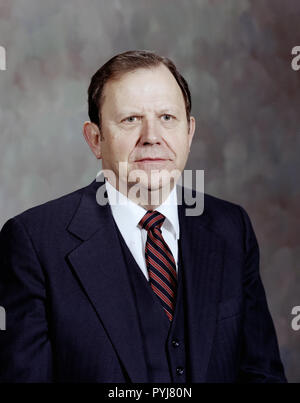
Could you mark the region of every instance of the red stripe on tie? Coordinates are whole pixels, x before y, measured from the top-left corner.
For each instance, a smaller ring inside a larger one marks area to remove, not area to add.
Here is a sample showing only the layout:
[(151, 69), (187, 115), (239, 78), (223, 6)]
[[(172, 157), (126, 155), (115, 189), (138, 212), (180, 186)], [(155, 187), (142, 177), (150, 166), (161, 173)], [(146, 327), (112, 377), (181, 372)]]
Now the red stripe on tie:
[[(164, 216), (156, 211), (151, 211), (153, 212), (147, 212), (143, 218), (141, 219), (140, 224), (143, 228), (145, 226), (144, 230), (145, 229), (148, 231), (155, 223), (155, 222), (160, 220), (164, 218)], [(153, 214), (153, 218), (145, 225), (145, 223)]]
[[(176, 266), (175, 261), (172, 255), (170, 255), (170, 254), (163, 243), (154, 237), (151, 231), (148, 232), (148, 233), (153, 242), (159, 246), (160, 246), (161, 249), (168, 255), (169, 259), (173, 262), (174, 266)], [(176, 272), (172, 266), (170, 266), (170, 270), (171, 270), (175, 278), (176, 278), (177, 275)]]
[(173, 315), (168, 311), (167, 310), (165, 307), (163, 307), (170, 321), (172, 321), (173, 317)]
[(158, 228), (154, 228), (154, 230), (155, 234), (161, 239), (159, 240), (158, 240), (154, 237), (158, 243), (159, 241), (163, 246), (163, 248), (165, 252), (168, 256), (171, 261), (175, 263), (174, 258), (169, 248), (164, 240), (160, 231), (158, 230), (156, 233), (155, 230)]
[(147, 223), (146, 227), (151, 228), (155, 222), (161, 220), (162, 218), (161, 214), (160, 216), (157, 216), (155, 217)]
[[(158, 251), (154, 249), (150, 243), (149, 244), (148, 242), (147, 247), (163, 264), (169, 268), (172, 273), (174, 270), (170, 264)], [(170, 282), (174, 283), (174, 281), (172, 277), (168, 277), (163, 273), (162, 273)], [(151, 258), (150, 255), (149, 258)]]
[(165, 271), (163, 267), (162, 267), (156, 262), (150, 257), (152, 256), (148, 256), (149, 262), (152, 266), (153, 266), (166, 278), (168, 282), (174, 285), (175, 285), (173, 278)]
[(152, 283), (151, 282), (151, 286), (154, 290), (157, 295), (171, 308), (172, 311), (173, 309), (173, 305), (167, 297)]
[[(162, 270), (165, 270), (162, 267), (149, 256), (148, 255), (149, 263), (153, 266), (163, 274)], [(170, 280), (171, 278), (167, 272), (164, 273), (166, 273), (168, 277), (165, 276), (170, 283), (172, 282)]]
[(160, 284), (169, 294), (173, 299), (174, 297), (174, 291), (169, 288), (153, 271), (149, 270), (150, 277), (152, 278)]
[[(149, 231), (150, 235), (151, 233), (151, 238), (155, 243), (160, 244), (162, 249), (163, 249), (170, 259), (170, 260), (174, 261), (174, 259), (172, 255), (169, 251), (167, 247), (166, 246), (165, 242), (159, 229), (156, 233), (155, 230), (158, 228), (154, 228), (154, 231)], [(159, 239), (155, 238), (153, 232), (159, 237)]]

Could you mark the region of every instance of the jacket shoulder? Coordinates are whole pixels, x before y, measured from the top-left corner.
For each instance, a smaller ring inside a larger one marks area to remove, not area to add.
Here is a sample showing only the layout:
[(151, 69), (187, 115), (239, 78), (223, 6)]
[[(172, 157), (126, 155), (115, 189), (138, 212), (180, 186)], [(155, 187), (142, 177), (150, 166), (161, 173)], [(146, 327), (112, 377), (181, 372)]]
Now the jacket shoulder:
[(226, 220), (224, 221), (231, 220), (236, 221), (236, 220), (240, 221), (241, 215), (241, 211), (242, 207), (237, 204), (209, 194), (205, 193), (204, 196), (204, 210), (215, 220)]
[(220, 235), (227, 240), (233, 243), (239, 243), (242, 239), (245, 249), (250, 239), (257, 244), (256, 238), (250, 217), (245, 209), (240, 205), (205, 193), (204, 198), (204, 211), (210, 218), (210, 226), (212, 230)]

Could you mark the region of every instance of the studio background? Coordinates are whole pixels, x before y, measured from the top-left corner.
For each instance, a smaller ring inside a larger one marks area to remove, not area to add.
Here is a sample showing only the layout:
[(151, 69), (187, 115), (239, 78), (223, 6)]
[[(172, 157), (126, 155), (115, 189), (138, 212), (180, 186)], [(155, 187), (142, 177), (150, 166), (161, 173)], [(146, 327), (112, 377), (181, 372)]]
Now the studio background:
[(117, 53), (132, 49), (148, 49), (169, 57), (174, 61), (190, 85), (197, 126), (187, 169), (205, 169), (205, 192), (242, 205), (249, 214), (260, 245), (261, 257), (261, 274), (266, 290), (269, 306), (277, 332), (283, 362), (289, 382), (300, 382), (300, 332), (291, 328), (291, 309), (300, 303), (300, 252), (299, 235), (300, 221), (299, 160), (300, 130), (300, 73), (291, 68), (291, 49), (300, 43), (299, 23), (300, 15), (300, 4), (298, 0), (162, 0), (62, 0), (41, 1), (35, 0), (0, 0), (0, 45), (6, 47), (7, 69), (0, 72), (0, 214), (0, 227), (9, 218), (29, 208), (77, 189), (90, 183), (101, 167), (90, 151), (82, 135), (82, 124), (87, 118), (87, 89), (91, 76), (104, 62)]

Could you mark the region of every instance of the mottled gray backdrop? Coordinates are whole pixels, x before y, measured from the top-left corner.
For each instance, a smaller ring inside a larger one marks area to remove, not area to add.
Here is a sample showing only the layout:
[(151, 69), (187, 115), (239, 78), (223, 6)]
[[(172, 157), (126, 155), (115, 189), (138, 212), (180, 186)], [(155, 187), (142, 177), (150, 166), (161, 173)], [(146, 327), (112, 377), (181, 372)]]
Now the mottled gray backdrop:
[(300, 139), (300, 73), (291, 69), (291, 49), (300, 43), (300, 0), (84, 0), (53, 0), (49, 1), (27, 0), (0, 0), (0, 45), (5, 46), (7, 53), (7, 71), (0, 71), (0, 166), (1, 186), (0, 190), (1, 226), (10, 217), (28, 208), (72, 191), (91, 182), (100, 166), (89, 150), (82, 135), (82, 122), (88, 118), (86, 90), (91, 76), (107, 59), (119, 52), (131, 49), (150, 49), (167, 56), (174, 60), (190, 84), (193, 98), (193, 113), (197, 120), (197, 128), (188, 168), (205, 170), (206, 192), (242, 205), (250, 215), (261, 248), (261, 272), (278, 335), (282, 357), (289, 381), (300, 382), (300, 332), (291, 329), (292, 307), (300, 304), (300, 245), (299, 241), (300, 207), (299, 175), (300, 171), (299, 147)]

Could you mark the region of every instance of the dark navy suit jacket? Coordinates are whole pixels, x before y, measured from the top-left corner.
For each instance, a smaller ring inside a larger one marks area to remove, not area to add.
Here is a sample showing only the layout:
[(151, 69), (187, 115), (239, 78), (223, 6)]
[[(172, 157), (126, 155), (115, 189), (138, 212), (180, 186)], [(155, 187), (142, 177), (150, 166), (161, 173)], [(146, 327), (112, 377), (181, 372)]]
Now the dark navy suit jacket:
[[(65, 196), (28, 210), (6, 222), (1, 231), (0, 249), (0, 305), (6, 309), (6, 331), (0, 331), (0, 382), (146, 382), (146, 364), (143, 360), (143, 347), (134, 304), (110, 207), (96, 204), (96, 192), (100, 184), (94, 180), (90, 185)], [(180, 240), (186, 287), (188, 342), (190, 361), (190, 382), (286, 382), (276, 337), (259, 272), (259, 251), (254, 232), (247, 213), (239, 206), (205, 194), (203, 215), (197, 216), (185, 216), (185, 206), (179, 206)]]

